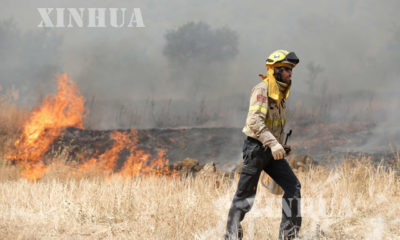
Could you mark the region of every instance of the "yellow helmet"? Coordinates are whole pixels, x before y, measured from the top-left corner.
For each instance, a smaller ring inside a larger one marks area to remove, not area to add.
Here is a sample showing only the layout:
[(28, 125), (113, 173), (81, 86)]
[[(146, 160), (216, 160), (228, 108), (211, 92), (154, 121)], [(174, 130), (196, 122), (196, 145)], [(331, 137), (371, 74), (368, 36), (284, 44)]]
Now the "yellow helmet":
[(285, 50), (276, 50), (270, 55), (266, 61), (267, 76), (263, 76), (263, 80), (268, 86), (268, 97), (269, 97), (277, 101), (278, 105), (283, 98), (288, 99), (290, 86), (284, 91), (286, 92), (281, 92), (275, 78), (275, 72), (274, 68), (285, 67), (289, 67), (294, 68), (299, 62), (299, 60), (294, 52), (290, 52)]
[(277, 50), (270, 54), (270, 55), (266, 61), (266, 65), (269, 66), (274, 67), (285, 66), (289, 66), (293, 68), (299, 63), (299, 60), (294, 52), (290, 52), (286, 50)]

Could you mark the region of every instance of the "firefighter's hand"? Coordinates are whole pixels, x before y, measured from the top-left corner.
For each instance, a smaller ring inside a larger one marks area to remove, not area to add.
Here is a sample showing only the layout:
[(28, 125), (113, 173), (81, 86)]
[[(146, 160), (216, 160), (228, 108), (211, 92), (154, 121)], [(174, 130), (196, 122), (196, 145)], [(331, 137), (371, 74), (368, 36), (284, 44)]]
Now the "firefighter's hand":
[(278, 143), (276, 144), (275, 145), (271, 147), (271, 151), (274, 159), (277, 160), (283, 159), (285, 157), (285, 153), (286, 153), (282, 145)]
[(286, 154), (285, 155), (285, 156), (289, 156), (291, 152), (291, 146), (287, 145), (282, 145), (284, 149)]

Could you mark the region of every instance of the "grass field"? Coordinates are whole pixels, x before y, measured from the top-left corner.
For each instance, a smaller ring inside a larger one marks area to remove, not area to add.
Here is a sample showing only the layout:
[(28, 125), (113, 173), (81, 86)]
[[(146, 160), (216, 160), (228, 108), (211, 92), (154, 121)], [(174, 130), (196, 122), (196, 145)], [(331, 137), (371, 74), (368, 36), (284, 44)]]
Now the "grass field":
[[(148, 176), (136, 177), (124, 180), (119, 177), (106, 177), (94, 173), (70, 174), (74, 169), (61, 163), (52, 164), (44, 178), (36, 182), (32, 182), (19, 178), (18, 168), (3, 163), (0, 170), (0, 239), (221, 239), (224, 232), (227, 214), (236, 186), (237, 179), (227, 180), (212, 175), (195, 178), (179, 178)], [(303, 226), (301, 230), (301, 239), (400, 239), (400, 180), (398, 168), (388, 169), (373, 166), (368, 159), (361, 159), (343, 163), (333, 170), (329, 171), (321, 167), (297, 173), (302, 185), (302, 204)], [(245, 239), (277, 239), (281, 207), (279, 196), (270, 195), (260, 184), (253, 209), (245, 218), (244, 223)]]
[[(17, 107), (9, 96), (0, 96), (0, 239), (169, 239), (221, 239), (224, 232), (228, 212), (238, 179), (228, 179), (215, 174), (204, 175), (194, 178), (182, 178), (147, 176), (141, 176), (123, 179), (119, 176), (110, 176), (96, 169), (81, 171), (76, 166), (66, 165), (62, 155), (53, 161), (43, 178), (34, 182), (21, 178), (21, 166), (10, 164), (5, 158), (7, 150), (11, 148), (28, 116), (28, 112)], [(396, 162), (391, 167), (375, 166), (368, 159), (361, 157), (355, 160), (345, 159), (331, 171), (321, 167), (313, 167), (309, 170), (296, 173), (302, 184), (302, 207), (303, 225), (300, 233), (302, 239), (400, 239), (400, 158), (397, 153)], [(260, 184), (252, 211), (246, 215), (243, 224), (246, 239), (277, 239), (281, 212), (280, 196), (271, 195)]]

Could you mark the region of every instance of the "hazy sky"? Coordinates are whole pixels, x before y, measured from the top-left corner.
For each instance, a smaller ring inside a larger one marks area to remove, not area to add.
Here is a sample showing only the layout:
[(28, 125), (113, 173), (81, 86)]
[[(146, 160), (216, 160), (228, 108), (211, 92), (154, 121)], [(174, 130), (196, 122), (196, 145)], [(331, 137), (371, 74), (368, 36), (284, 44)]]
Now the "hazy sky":
[[(0, 69), (0, 84), (5, 88), (13, 85), (21, 91), (22, 97), (39, 98), (55, 87), (54, 73), (68, 71), (87, 99), (95, 96), (97, 100), (130, 102), (134, 105), (140, 99), (185, 99), (190, 104), (199, 104), (201, 99), (220, 99), (231, 96), (243, 96), (247, 98), (251, 88), (259, 81), (258, 73), (265, 73), (264, 63), (267, 56), (276, 49), (294, 50), (301, 60), (294, 72), (293, 93), (319, 95), (329, 93), (374, 92), (399, 91), (393, 87), (400, 79), (400, 22), (398, 16), (400, 1), (347, 0), (329, 1), (323, 0), (301, 1), (243, 1), (235, 0), (213, 1), (175, 0), (165, 1), (145, 0), (139, 1), (117, 0), (113, 1), (97, 0), (78, 1), (74, 0), (55, 1), (51, 0), (1, 0), (0, 5), (0, 31), (0, 58), (3, 65)], [(212, 32), (225, 28), (237, 34), (238, 53), (231, 59), (221, 62), (200, 62), (180, 68), (171, 64), (163, 53), (167, 33), (178, 29), (189, 22), (208, 24)], [(110, 27), (102, 29), (77, 28), (41, 29), (37, 27), (41, 20), (38, 7), (55, 8), (71, 7), (76, 8), (140, 8), (146, 28), (125, 28), (117, 29)], [(14, 30), (3, 30), (11, 24)]]

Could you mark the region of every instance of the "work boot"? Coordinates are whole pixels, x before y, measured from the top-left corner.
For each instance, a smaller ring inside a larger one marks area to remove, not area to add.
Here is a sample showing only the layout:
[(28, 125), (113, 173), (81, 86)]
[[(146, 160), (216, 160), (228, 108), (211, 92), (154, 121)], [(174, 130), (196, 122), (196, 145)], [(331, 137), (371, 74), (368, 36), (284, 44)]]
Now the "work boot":
[(291, 226), (287, 222), (285, 223), (281, 223), (281, 227), (279, 235), (279, 240), (290, 240), (294, 239), (298, 237), (298, 233), (300, 228), (297, 226)]
[(241, 226), (241, 224), (238, 228), (238, 232), (237, 234), (226, 232), (228, 233), (224, 234), (224, 240), (242, 240), (243, 238), (243, 230)]

